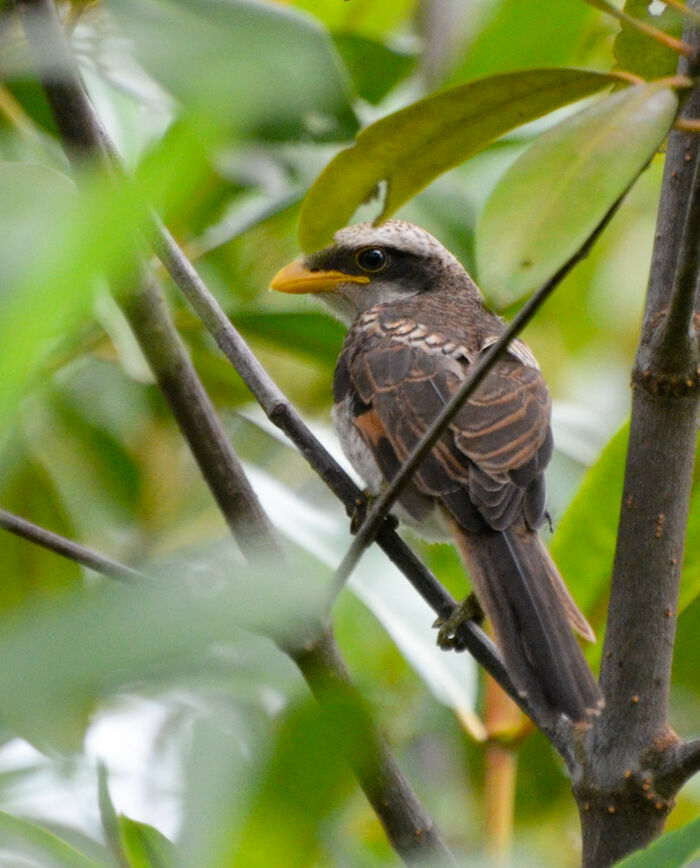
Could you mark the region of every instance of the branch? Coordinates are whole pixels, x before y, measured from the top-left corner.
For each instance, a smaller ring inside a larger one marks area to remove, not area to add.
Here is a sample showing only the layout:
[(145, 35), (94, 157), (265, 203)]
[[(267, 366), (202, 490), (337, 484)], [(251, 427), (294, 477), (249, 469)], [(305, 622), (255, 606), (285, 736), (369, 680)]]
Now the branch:
[[(139, 261), (134, 262), (133, 287), (120, 300), (137, 339), (207, 483), (242, 550), (250, 554), (281, 552), (278, 540), (232, 448), (155, 286)], [(37, 63), (40, 78), (68, 154), (75, 166), (88, 155), (101, 162), (105, 156), (100, 126), (88, 100), (51, 0), (14, 0)], [(374, 738), (373, 749), (362, 765), (354, 765), (360, 783), (396, 850), (407, 861), (423, 860), (450, 863), (453, 859), (432, 822), (391, 757), (387, 745), (368, 720)], [(309, 643), (303, 652), (287, 649), (307, 679), (314, 672), (308, 661), (315, 661), (318, 669), (330, 670), (332, 677), (353, 691), (330, 632)], [(61, 60), (60, 81), (48, 67), (55, 56)], [(317, 688), (311, 679), (310, 688)]]
[(340, 586), (348, 577), (403, 488), (422, 461), (426, 457), (454, 417), (483, 380), (496, 362), (507, 350), (510, 343), (522, 330), (549, 296), (578, 262), (587, 256), (595, 242), (608, 224), (641, 173), (643, 168), (608, 210), (581, 246), (564, 264), (525, 304), (500, 337), (483, 355), (469, 376), (439, 413), (385, 490), (374, 504), (370, 513), (366, 517), (344, 559), (336, 571), (335, 582)]
[(656, 776), (657, 788), (663, 792), (676, 793), (682, 785), (694, 775), (700, 771), (700, 737), (689, 742), (670, 748), (667, 752)]
[(14, 534), (103, 575), (127, 584), (134, 584), (146, 578), (143, 574), (127, 566), (123, 565), (92, 549), (80, 545), (3, 509), (0, 509), (0, 527)]
[[(574, 789), (580, 810), (586, 866), (610, 865), (631, 851), (644, 847), (662, 831), (676, 791), (699, 763), (697, 742), (684, 746), (666, 723), (680, 584), (700, 408), (698, 337), (693, 332), (700, 320), (696, 308), (700, 265), (697, 247), (700, 200), (700, 136), (675, 128), (669, 136), (644, 319), (634, 370), (630, 434), (600, 679), (606, 705), (587, 737), (582, 774)], [(683, 118), (700, 116), (700, 86), (694, 60), (681, 59), (678, 72), (696, 78), (681, 113)], [(698, 46), (698, 33), (688, 21), (683, 38)], [(678, 769), (664, 770), (665, 757), (680, 757)]]

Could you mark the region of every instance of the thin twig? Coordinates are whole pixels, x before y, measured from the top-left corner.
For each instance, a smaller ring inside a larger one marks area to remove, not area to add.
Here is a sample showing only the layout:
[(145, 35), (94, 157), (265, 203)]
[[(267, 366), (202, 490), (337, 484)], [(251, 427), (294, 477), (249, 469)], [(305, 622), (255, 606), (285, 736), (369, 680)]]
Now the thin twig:
[(450, 422), (483, 380), (495, 363), (507, 350), (509, 344), (523, 329), (548, 297), (578, 262), (587, 256), (593, 245), (612, 218), (638, 177), (639, 172), (630, 184), (608, 210), (580, 248), (527, 302), (498, 339), (481, 358), (470, 375), (436, 417), (386, 489), (373, 505), (335, 575), (336, 590), (344, 583), (402, 490), (422, 461), (429, 453)]
[(587, 3), (607, 13), (681, 55), (691, 57), (694, 49), (688, 44), (671, 36), (660, 29), (641, 21), (618, 9), (606, 0), (586, 0)]
[(143, 574), (108, 557), (94, 550), (79, 544), (37, 525), (30, 521), (0, 508), (0, 527), (22, 538), (108, 577), (127, 584), (134, 584), (147, 578)]

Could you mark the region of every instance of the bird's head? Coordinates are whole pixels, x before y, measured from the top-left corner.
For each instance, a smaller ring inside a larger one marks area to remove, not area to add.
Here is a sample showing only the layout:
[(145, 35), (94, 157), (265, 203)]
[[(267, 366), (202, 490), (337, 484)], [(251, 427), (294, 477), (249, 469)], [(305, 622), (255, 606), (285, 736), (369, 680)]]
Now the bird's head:
[(478, 291), (465, 270), (455, 257), (428, 232), (412, 224), (391, 219), (378, 227), (366, 222), (337, 231), (332, 245), (294, 261), (277, 273), (271, 283), (271, 288), (280, 292), (318, 294), (340, 319), (350, 323), (357, 315), (375, 304), (394, 301), (442, 288), (467, 289), (472, 292)]

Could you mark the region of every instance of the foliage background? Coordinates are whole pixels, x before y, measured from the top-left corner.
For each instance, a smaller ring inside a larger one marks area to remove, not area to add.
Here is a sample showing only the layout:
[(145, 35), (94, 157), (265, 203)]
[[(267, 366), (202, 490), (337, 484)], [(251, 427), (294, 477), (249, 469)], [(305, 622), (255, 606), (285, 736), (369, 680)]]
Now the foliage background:
[[(61, 6), (87, 86), (105, 125), (172, 229), (271, 375), (329, 445), (330, 379), (344, 330), (307, 300), (268, 295), (270, 276), (297, 253), (295, 234), (302, 195), (332, 155), (366, 124), (436, 89), (497, 72), (561, 64), (612, 69), (617, 24), (578, 0), (425, 1), (365, 0), (216, 5), (192, 0), (115, 1)], [(273, 644), (238, 627), (229, 638), (206, 605), (199, 620), (158, 599), (136, 612), (120, 594), (102, 596), (99, 578), (9, 535), (2, 536), (0, 604), (6, 620), (0, 660), (3, 691), (0, 797), (3, 864), (62, 864), (61, 841), (99, 864), (114, 864), (104, 786), (101, 819), (97, 809), (97, 759), (104, 758), (115, 808), (177, 840), (187, 864), (397, 864), (378, 822), (316, 722), (303, 680)], [(0, 355), (6, 376), (0, 386), (0, 505), (130, 564), (214, 588), (236, 560), (220, 517), (99, 274), (106, 269), (118, 278), (122, 254), (132, 243), (130, 211), (96, 180), (91, 195), (78, 204), (48, 111), (9, 7), (0, 10), (0, 262)], [(662, 168), (657, 156), (588, 259), (567, 278), (526, 333), (553, 393), (556, 452), (548, 476), (556, 558), (594, 627), (602, 633), (622, 474), (624, 426), (629, 406), (629, 374), (638, 337)], [(484, 831), (483, 689), (470, 659), (433, 652), (429, 616), (380, 555), (371, 551), (333, 611), (338, 643), (411, 783), (465, 864), (479, 864)], [(288, 542), (306, 596), (325, 581), (349, 543), (344, 512), (250, 402), (248, 392), (159, 271), (189, 350), (266, 507)], [(552, 117), (515, 131), (428, 187), (398, 213), (437, 235), (479, 279), (476, 249), (480, 216), (498, 179)], [(515, 863), (576, 865), (578, 824), (564, 771), (542, 737), (533, 733), (517, 749)], [(681, 736), (692, 736), (700, 705), (696, 668), (700, 579), (698, 492), (694, 493), (670, 718)], [(412, 540), (456, 596), (467, 587), (453, 550)], [(684, 789), (668, 828), (682, 825), (699, 812), (700, 783)], [(168, 848), (152, 831), (123, 819), (123, 844), (134, 861), (141, 837)]]

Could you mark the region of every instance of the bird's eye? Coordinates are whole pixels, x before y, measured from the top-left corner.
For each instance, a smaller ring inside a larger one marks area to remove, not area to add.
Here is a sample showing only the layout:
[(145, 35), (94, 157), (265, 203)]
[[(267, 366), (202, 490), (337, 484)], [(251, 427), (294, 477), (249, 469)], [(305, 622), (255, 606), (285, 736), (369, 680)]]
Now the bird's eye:
[(381, 271), (387, 267), (389, 259), (387, 254), (382, 248), (365, 248), (356, 253), (356, 262), (362, 270), (371, 273), (376, 273)]

